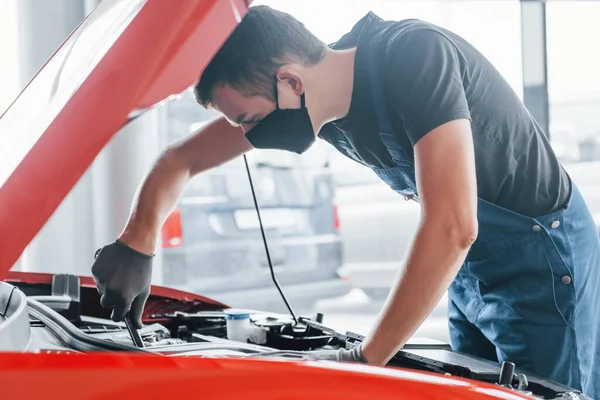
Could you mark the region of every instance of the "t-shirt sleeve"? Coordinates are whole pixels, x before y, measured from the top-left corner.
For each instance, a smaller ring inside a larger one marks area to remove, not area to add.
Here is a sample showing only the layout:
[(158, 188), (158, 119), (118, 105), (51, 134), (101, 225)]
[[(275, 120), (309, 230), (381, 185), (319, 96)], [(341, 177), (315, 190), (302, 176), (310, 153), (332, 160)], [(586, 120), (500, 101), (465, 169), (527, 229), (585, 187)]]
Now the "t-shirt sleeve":
[(427, 133), (443, 124), (454, 120), (471, 118), (462, 78), (459, 54), (453, 43), (443, 34), (432, 29), (419, 29), (391, 39), (388, 43), (386, 55), (388, 68), (387, 77), (392, 93), (393, 103), (399, 113), (406, 132), (413, 146)]

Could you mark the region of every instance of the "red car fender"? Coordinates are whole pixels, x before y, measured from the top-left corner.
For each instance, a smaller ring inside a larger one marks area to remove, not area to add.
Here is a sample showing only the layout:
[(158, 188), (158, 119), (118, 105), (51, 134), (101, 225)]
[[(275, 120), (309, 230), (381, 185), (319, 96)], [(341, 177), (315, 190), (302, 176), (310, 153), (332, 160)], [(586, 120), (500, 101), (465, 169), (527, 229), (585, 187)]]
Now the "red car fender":
[(0, 375), (2, 379), (2, 398), (18, 399), (58, 398), (62, 400), (99, 399), (205, 399), (226, 400), (257, 399), (263, 400), (298, 399), (357, 400), (438, 399), (443, 400), (526, 399), (530, 398), (498, 386), (434, 374), (395, 369), (346, 364), (315, 362), (302, 362), (186, 357), (170, 357), (150, 355), (92, 354), (83, 355), (49, 353), (41, 354), (0, 354)]

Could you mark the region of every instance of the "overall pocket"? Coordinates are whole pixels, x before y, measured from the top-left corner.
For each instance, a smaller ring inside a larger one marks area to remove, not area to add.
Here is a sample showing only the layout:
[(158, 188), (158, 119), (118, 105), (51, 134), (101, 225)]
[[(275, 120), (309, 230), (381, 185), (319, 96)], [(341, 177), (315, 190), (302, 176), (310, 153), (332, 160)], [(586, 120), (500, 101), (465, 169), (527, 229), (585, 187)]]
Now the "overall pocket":
[(467, 261), (465, 272), (479, 280), (479, 288), (481, 299), (485, 302), (501, 302), (512, 309), (524, 319), (531, 323), (546, 324), (551, 321), (572, 325), (575, 301), (573, 286), (564, 283), (564, 278), (569, 270), (560, 257), (556, 257), (556, 248), (548, 237), (539, 236), (534, 240), (513, 248), (511, 252), (500, 256), (477, 261)]

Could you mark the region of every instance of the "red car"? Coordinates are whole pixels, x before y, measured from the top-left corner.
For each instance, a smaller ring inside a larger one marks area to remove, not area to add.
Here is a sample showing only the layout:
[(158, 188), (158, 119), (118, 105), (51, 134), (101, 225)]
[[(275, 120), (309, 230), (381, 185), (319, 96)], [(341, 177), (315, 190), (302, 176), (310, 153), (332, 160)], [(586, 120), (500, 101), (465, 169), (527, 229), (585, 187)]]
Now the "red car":
[(425, 341), (408, 343), (385, 368), (305, 360), (305, 350), (351, 346), (363, 339), (359, 335), (338, 333), (311, 319), (301, 318), (296, 324), (290, 316), (251, 312), (251, 323), (262, 335), (258, 344), (227, 339), (226, 305), (200, 296), (155, 286), (147, 304), (141, 336), (130, 335), (124, 324), (110, 321), (107, 310), (102, 309), (92, 279), (73, 276), (7, 272), (112, 136), (140, 112), (193, 85), (202, 69), (243, 16), (249, 5), (245, 0), (106, 0), (86, 19), (53, 56), (0, 119), (0, 278), (0, 361), (0, 396), (4, 399), (35, 398), (86, 399), (125, 398), (282, 399), (398, 399), (457, 399), (586, 398), (574, 390), (497, 364), (452, 352), (448, 345)]

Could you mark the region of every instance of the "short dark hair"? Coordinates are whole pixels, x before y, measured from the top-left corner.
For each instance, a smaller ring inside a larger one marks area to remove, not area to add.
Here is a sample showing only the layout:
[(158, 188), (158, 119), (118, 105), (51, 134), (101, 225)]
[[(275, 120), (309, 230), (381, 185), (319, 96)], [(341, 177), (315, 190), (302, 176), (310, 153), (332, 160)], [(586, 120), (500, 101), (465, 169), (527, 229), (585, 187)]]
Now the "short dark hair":
[(205, 69), (194, 91), (197, 102), (206, 107), (212, 102), (212, 92), (217, 85), (225, 83), (249, 96), (260, 95), (274, 100), (275, 90), (275, 74), (282, 65), (292, 62), (308, 65), (315, 65), (325, 56), (326, 45), (314, 35), (300, 22), (289, 14), (264, 6), (252, 6), (239, 24)]

